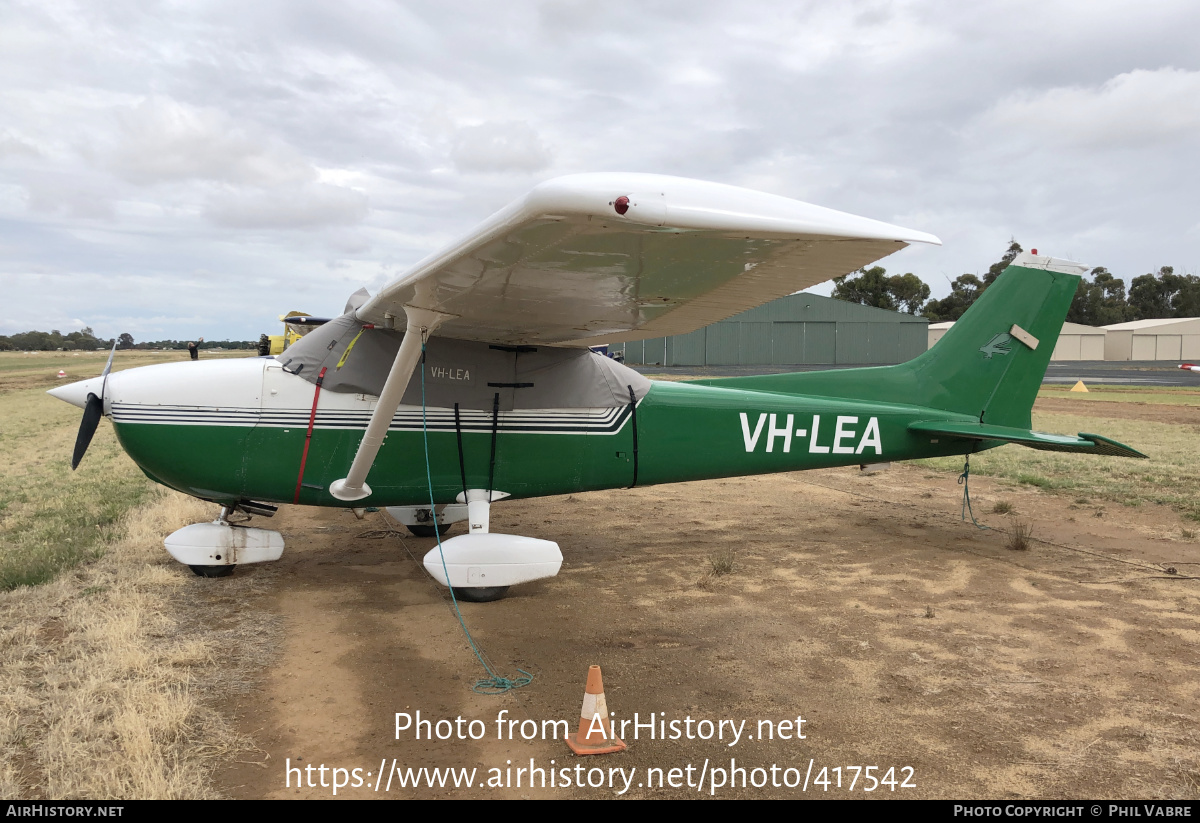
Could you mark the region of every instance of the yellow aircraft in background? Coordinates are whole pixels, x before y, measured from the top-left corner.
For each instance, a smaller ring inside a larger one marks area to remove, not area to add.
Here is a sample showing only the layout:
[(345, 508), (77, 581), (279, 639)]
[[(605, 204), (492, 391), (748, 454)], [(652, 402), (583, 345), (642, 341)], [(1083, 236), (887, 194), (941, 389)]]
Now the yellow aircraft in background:
[(280, 335), (260, 335), (259, 348), (259, 356), (273, 356), (281, 353), (313, 329), (328, 322), (330, 318), (317, 318), (298, 311), (292, 311), (278, 318), (284, 325), (284, 332)]

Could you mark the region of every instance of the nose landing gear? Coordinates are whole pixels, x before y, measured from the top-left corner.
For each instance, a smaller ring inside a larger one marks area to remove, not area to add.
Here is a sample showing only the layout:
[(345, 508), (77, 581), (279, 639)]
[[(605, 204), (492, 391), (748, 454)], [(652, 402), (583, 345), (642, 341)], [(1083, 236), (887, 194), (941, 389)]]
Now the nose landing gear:
[[(224, 506), (215, 522), (192, 524), (176, 531), (164, 540), (165, 547), (174, 558), (187, 566), (198, 576), (212, 578), (230, 576), (238, 564), (273, 561), (280, 559), (284, 546), (282, 535), (278, 532), (231, 523), (228, 518), (233, 509)], [(249, 504), (244, 510), (252, 507), (257, 514), (272, 514), (275, 508), (262, 504)]]

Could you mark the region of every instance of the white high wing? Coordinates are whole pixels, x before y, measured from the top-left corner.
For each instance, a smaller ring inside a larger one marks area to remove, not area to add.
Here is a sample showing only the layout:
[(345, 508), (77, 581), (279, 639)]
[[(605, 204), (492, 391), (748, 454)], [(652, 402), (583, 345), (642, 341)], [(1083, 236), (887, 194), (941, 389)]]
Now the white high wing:
[(439, 335), (494, 343), (586, 346), (687, 333), (756, 306), (847, 273), (916, 242), (941, 245), (935, 236), (778, 196), (721, 184), (650, 174), (603, 173), (574, 175), (550, 180), (480, 224), (465, 237), (421, 261), (358, 309), (358, 318), (386, 326), (408, 306), (444, 315)]

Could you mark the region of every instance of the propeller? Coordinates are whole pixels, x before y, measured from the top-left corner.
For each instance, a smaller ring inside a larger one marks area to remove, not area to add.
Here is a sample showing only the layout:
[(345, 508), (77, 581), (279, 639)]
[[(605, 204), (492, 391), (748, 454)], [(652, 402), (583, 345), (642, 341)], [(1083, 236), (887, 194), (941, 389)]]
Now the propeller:
[(92, 392), (88, 393), (80, 426), (78, 431), (71, 464), (72, 471), (77, 468), (93, 438), (103, 413), (104, 398), (106, 391), (107, 380), (111, 369), (116, 348), (115, 342), (101, 376), (103, 379), (99, 396)]

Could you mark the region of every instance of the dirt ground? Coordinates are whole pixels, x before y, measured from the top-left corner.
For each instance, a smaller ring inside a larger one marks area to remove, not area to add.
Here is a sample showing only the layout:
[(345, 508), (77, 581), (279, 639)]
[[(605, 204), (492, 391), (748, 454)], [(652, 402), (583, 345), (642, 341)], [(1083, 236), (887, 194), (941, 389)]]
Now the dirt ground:
[[(388, 534), (383, 515), (287, 508), (265, 526), (282, 530), (288, 546), (280, 563), (237, 569), (267, 594), (239, 605), (283, 624), (283, 642), (263, 667), (260, 688), (223, 703), (258, 747), (218, 772), (218, 789), (234, 798), (332, 797), (332, 768), (359, 769), (360, 786), (339, 787), (337, 797), (776, 797), (807, 795), (945, 798), (1200, 798), (1200, 579), (1200, 546), (1172, 510), (1087, 503), (977, 477), (971, 479), (974, 509), (988, 531), (960, 519), (961, 490), (953, 476), (898, 465), (876, 475), (843, 469), (505, 502), (492, 507), (492, 530), (559, 541), (566, 561), (558, 578), (514, 587), (502, 602), (461, 606), (467, 625), (500, 674), (532, 673), (532, 684), (499, 696), (476, 695), (470, 687), (483, 674), (444, 594), (418, 562), (435, 541)], [(519, 723), (498, 739), (497, 719), (577, 722), (588, 664), (602, 665), (607, 701), (618, 722), (638, 716), (644, 727), (621, 754), (576, 759), (560, 739), (521, 738)], [(395, 714), (419, 711), (422, 719), (475, 721), (479, 739), (416, 740), (412, 729), (396, 733)], [(395, 768), (475, 768), (474, 787), (401, 787)], [(682, 739), (648, 739), (649, 714), (678, 725)], [(1007, 547), (1014, 522), (1031, 523), (1034, 540), (1025, 551)], [(227, 580), (195, 580), (197, 597), (216, 598)], [(733, 573), (711, 577), (713, 558), (732, 550)], [(866, 793), (866, 766), (895, 782)], [(700, 739), (703, 719), (722, 729), (724, 739)], [(531, 758), (548, 784), (528, 788)], [(743, 720), (742, 737), (733, 744), (730, 730)]]

